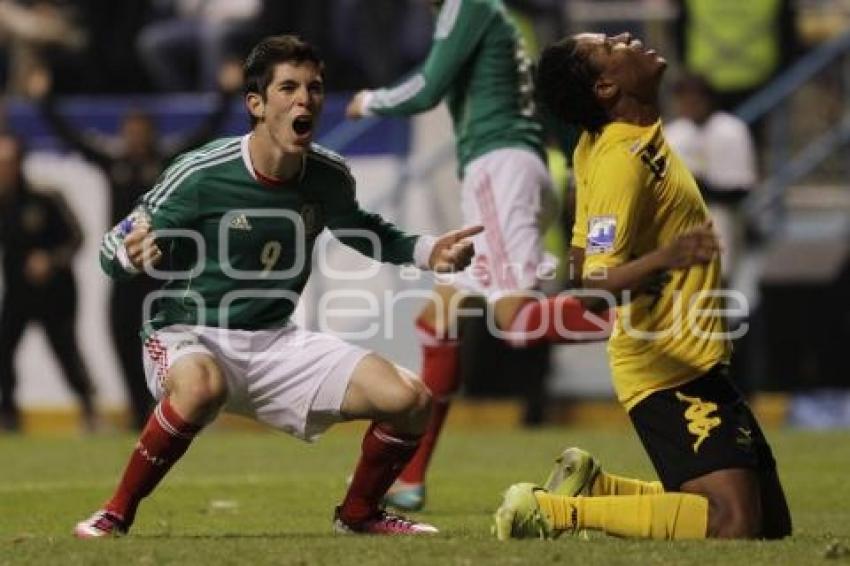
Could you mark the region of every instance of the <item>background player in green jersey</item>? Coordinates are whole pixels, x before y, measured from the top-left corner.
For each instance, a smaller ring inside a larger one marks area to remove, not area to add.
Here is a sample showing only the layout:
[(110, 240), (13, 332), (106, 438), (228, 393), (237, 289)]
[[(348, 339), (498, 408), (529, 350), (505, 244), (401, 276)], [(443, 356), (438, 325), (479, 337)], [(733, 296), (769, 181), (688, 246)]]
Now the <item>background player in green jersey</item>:
[(441, 272), (465, 268), (474, 253), (470, 237), (482, 229), (476, 226), (434, 238), (408, 235), (358, 207), (350, 171), (340, 157), (311, 143), (323, 103), (323, 64), (311, 46), (292, 36), (275, 36), (259, 42), (245, 62), (245, 101), (253, 129), (245, 137), (219, 140), (179, 158), (142, 199), (136, 210), (104, 237), (100, 255), (104, 270), (114, 277), (125, 277), (143, 270), (166, 281), (145, 331), (145, 364), (148, 387), (159, 402), (139, 438), (117, 490), (103, 508), (74, 528), (79, 538), (121, 535), (132, 525), (139, 502), (153, 490), (174, 463), (185, 453), (194, 436), (222, 410), (240, 413), (301, 438), (312, 440), (336, 421), (367, 418), (373, 421), (363, 440), (362, 453), (347, 494), (333, 517), (335, 531), (377, 534), (415, 534), (436, 532), (436, 528), (386, 513), (378, 506), (382, 497), (417, 447), (430, 409), (430, 395), (412, 374), (375, 355), (329, 335), (302, 330), (288, 320), (310, 273), (310, 256), (316, 237), (326, 226), (346, 244), (379, 260), (398, 264), (411, 263)]
[(562, 341), (579, 338), (605, 337), (604, 319), (586, 319), (580, 303), (571, 297), (545, 297), (536, 292), (540, 280), (553, 266), (545, 266), (542, 241), (543, 217), (552, 213), (552, 183), (545, 163), (542, 127), (536, 116), (531, 63), (518, 33), (501, 0), (430, 0), (437, 17), (432, 47), (425, 63), (405, 81), (395, 87), (357, 93), (348, 106), (347, 115), (354, 119), (371, 115), (413, 115), (430, 109), (445, 100), (452, 118), (462, 182), (461, 205), (464, 222), (485, 225), (486, 231), (475, 238), (476, 254), (473, 266), (447, 284), (437, 284), (433, 296), (415, 321), (422, 346), (422, 377), (434, 397), (431, 421), (417, 453), (389, 494), (388, 503), (403, 509), (419, 509), (425, 502), (425, 472), (449, 407), (449, 398), (459, 387), (459, 350), (455, 328), (458, 309), (465, 308), (462, 296), (486, 297), (496, 326), (490, 330), (518, 348), (545, 340)]

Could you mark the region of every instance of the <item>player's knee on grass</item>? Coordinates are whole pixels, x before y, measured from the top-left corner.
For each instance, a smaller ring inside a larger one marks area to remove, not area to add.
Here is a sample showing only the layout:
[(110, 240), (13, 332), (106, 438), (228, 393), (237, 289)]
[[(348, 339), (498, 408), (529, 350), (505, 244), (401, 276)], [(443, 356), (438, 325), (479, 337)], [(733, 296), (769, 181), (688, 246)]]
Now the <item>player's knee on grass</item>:
[(760, 509), (749, 507), (738, 501), (732, 501), (723, 499), (719, 500), (709, 497), (709, 518), (708, 535), (712, 538), (747, 539), (758, 538), (761, 534), (761, 516)]
[(754, 471), (742, 469), (718, 470), (682, 485), (682, 491), (703, 495), (709, 500), (708, 533), (709, 538), (750, 539), (762, 536), (762, 513), (757, 475)]
[(214, 360), (210, 356), (202, 355), (190, 355), (178, 360), (169, 371), (167, 389), (170, 401), (181, 416), (190, 422), (197, 423), (207, 422), (213, 419), (226, 401), (228, 392), (226, 382), (220, 369)]

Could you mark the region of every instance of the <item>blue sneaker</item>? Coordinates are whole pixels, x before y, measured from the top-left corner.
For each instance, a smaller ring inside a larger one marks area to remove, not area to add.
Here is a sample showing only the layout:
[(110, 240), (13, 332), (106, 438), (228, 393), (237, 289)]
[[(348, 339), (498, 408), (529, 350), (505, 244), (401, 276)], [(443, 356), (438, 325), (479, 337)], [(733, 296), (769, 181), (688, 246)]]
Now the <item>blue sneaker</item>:
[(384, 498), (384, 505), (400, 510), (411, 512), (419, 511), (424, 507), (426, 499), (426, 486), (423, 484), (408, 484), (403, 482), (397, 481), (390, 489)]

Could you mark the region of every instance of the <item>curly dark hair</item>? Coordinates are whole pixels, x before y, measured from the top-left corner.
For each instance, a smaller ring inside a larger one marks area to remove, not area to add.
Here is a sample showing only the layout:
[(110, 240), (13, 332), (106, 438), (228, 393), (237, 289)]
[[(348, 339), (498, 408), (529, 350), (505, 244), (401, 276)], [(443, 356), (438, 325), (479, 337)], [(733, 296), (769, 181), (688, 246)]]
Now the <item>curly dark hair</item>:
[(593, 86), (600, 73), (591, 64), (587, 56), (579, 52), (578, 43), (574, 38), (568, 37), (546, 47), (541, 56), (537, 67), (536, 86), (539, 102), (549, 114), (568, 125), (575, 125), (589, 132), (599, 132), (609, 119), (605, 110), (596, 98)]
[[(306, 62), (310, 62), (316, 65), (322, 74), (324, 74), (324, 64), (319, 53), (313, 46), (294, 35), (278, 35), (264, 38), (252, 49), (243, 66), (244, 88), (244, 94), (257, 93), (265, 98), (266, 90), (271, 82), (275, 66), (280, 63), (290, 62), (300, 64)], [(252, 115), (250, 119), (252, 128), (258, 122)]]

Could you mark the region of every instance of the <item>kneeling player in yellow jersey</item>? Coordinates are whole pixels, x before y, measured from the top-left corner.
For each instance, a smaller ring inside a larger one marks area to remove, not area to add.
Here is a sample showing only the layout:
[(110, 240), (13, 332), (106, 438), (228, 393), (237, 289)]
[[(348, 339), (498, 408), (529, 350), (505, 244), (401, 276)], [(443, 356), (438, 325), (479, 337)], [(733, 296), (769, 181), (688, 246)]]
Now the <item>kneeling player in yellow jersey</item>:
[[(597, 529), (613, 535), (663, 539), (706, 538), (781, 538), (791, 533), (791, 520), (771, 450), (750, 409), (725, 373), (731, 347), (721, 314), (720, 266), (706, 208), (692, 176), (665, 141), (659, 116), (658, 89), (667, 61), (629, 35), (582, 34), (562, 40), (547, 48), (541, 58), (537, 85), (543, 103), (562, 121), (584, 130), (574, 156), (577, 185), (577, 211), (571, 251), (583, 267), (580, 284), (586, 289), (615, 295), (619, 303), (617, 320), (608, 349), (615, 388), (662, 482), (643, 482), (604, 473), (588, 453), (575, 449), (567, 450), (544, 488), (528, 483), (511, 485), (495, 518), (498, 538), (544, 536), (581, 529)], [(666, 282), (658, 295), (639, 293), (648, 280), (666, 273)]]

